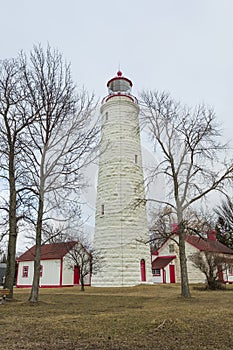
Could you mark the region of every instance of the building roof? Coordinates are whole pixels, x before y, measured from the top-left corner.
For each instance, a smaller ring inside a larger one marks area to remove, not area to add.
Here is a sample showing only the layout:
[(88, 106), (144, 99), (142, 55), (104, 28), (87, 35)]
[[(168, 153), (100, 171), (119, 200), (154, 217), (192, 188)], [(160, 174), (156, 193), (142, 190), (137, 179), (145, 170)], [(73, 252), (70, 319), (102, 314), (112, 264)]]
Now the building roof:
[(217, 240), (210, 239), (204, 240), (203, 238), (196, 236), (187, 236), (186, 239), (186, 241), (198, 249), (198, 250), (203, 251), (213, 252), (225, 254), (232, 254), (233, 256), (233, 250), (221, 243)]
[[(209, 238), (205, 239), (198, 236), (191, 235), (187, 235), (185, 239), (187, 243), (191, 244), (192, 245), (200, 251), (205, 251), (219, 253), (225, 254), (229, 254), (233, 255), (233, 250), (223, 244), (216, 239), (216, 234), (214, 239), (213, 236), (208, 236), (212, 238)], [(178, 237), (178, 233), (172, 233), (163, 243), (152, 255), (159, 255), (159, 252), (161, 249), (171, 238), (174, 235)]]
[[(61, 242), (57, 243), (45, 244), (41, 246), (41, 260), (54, 259), (60, 259), (66, 255), (78, 242), (74, 241), (70, 241), (72, 242)], [(17, 261), (29, 261), (34, 260), (35, 254), (35, 250), (36, 246), (34, 245), (17, 259)]]
[(159, 256), (161, 257), (157, 257), (152, 263), (152, 269), (160, 269), (165, 267), (175, 258), (177, 257), (175, 256)]

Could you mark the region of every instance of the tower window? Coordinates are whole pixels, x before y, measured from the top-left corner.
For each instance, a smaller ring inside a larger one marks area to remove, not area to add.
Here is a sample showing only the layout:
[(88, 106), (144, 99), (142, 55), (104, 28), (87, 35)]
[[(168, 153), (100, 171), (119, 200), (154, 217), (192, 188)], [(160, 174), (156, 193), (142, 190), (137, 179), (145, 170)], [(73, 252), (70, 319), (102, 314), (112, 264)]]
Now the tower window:
[(105, 120), (108, 121), (108, 112), (106, 112), (105, 115)]
[(104, 209), (104, 204), (102, 204), (101, 207), (101, 215), (104, 215), (104, 211), (105, 207)]
[(135, 155), (135, 164), (138, 164), (138, 155)]

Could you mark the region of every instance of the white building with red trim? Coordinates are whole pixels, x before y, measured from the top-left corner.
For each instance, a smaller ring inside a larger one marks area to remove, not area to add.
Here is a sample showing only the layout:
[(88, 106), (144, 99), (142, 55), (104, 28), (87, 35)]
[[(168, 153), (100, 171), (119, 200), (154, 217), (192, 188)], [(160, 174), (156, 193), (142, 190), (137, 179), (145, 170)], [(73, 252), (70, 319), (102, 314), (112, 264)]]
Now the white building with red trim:
[[(179, 252), (179, 248), (177, 242), (179, 236), (175, 233), (169, 237), (157, 251), (152, 254), (152, 263), (153, 283), (180, 283), (180, 273)], [(210, 231), (207, 236), (207, 240), (204, 239), (197, 236), (187, 236), (185, 244), (186, 248), (187, 265), (189, 280), (190, 283), (204, 283), (206, 279), (205, 275), (197, 268), (195, 267), (190, 259), (191, 255), (198, 252), (211, 252), (223, 256), (223, 258), (228, 257), (233, 259), (233, 250), (224, 245), (217, 240), (215, 231)], [(233, 283), (233, 266), (231, 268), (225, 269), (224, 268), (220, 278), (226, 283)]]
[[(75, 246), (78, 242), (72, 241), (74, 242), (63, 242), (41, 245), (41, 259), (40, 282), (40, 287), (52, 288), (55, 287), (64, 287), (78, 285), (80, 284), (80, 275), (78, 266), (70, 266), (70, 260), (69, 253)], [(18, 263), (18, 270), (16, 284), (17, 287), (31, 287), (33, 279), (34, 267), (35, 246), (34, 246), (28, 250), (17, 259)], [(85, 276), (85, 284), (90, 286), (91, 280), (90, 274), (87, 276)]]

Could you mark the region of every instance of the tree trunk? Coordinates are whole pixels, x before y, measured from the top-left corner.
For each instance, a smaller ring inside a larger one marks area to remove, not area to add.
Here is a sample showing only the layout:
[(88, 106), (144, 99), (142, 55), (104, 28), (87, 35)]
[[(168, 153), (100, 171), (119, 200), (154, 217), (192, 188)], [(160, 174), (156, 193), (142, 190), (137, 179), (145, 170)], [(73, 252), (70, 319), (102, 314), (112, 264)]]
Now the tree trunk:
[(17, 225), (16, 202), (16, 188), (15, 181), (14, 158), (14, 151), (12, 146), (10, 150), (9, 161), (9, 187), (10, 191), (9, 198), (9, 234), (8, 247), (7, 264), (5, 280), (4, 287), (10, 290), (9, 298), (13, 298), (13, 290), (15, 274), (15, 265), (16, 267), (15, 258), (16, 253), (17, 231)]
[(16, 264), (15, 263), (16, 247), (17, 235), (11, 227), (9, 234), (8, 247), (7, 265), (6, 272), (5, 280), (4, 284), (4, 288), (5, 288), (10, 290), (10, 294), (8, 296), (9, 298), (13, 298), (13, 290), (15, 274), (15, 268)]
[(81, 289), (79, 290), (84, 291), (85, 291), (84, 280), (84, 278), (82, 274), (80, 275)]
[(179, 255), (180, 261), (181, 281), (181, 296), (185, 298), (190, 298), (191, 296), (189, 286), (188, 277), (187, 266), (187, 262), (185, 248), (185, 236), (184, 229), (182, 224), (180, 225), (179, 223)]
[(34, 262), (34, 269), (33, 282), (29, 299), (30, 303), (31, 302), (37, 303), (39, 300), (39, 289), (40, 271), (40, 247), (41, 249), (40, 245), (36, 245), (36, 250)]
[(38, 214), (36, 232), (36, 248), (34, 262), (34, 269), (33, 282), (29, 299), (30, 302), (37, 303), (39, 300), (39, 290), (40, 272), (40, 268), (41, 248), (41, 236), (42, 228), (43, 208), (43, 201), (40, 197), (39, 201)]

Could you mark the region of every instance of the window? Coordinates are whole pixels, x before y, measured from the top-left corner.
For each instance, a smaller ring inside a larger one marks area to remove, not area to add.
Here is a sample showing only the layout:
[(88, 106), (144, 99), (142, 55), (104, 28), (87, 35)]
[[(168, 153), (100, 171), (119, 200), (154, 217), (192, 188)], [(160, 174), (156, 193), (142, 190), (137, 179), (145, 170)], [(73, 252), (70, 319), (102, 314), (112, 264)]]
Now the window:
[(170, 244), (169, 247), (169, 253), (173, 253), (174, 251), (174, 244)]
[(29, 266), (23, 266), (22, 276), (23, 278), (27, 278), (28, 276), (28, 274)]
[(138, 155), (135, 155), (135, 164), (138, 164)]
[(233, 275), (233, 265), (230, 265), (229, 268), (229, 275)]
[(105, 120), (108, 121), (108, 112), (106, 112), (105, 116)]
[(158, 276), (162, 275), (161, 274), (160, 269), (152, 269), (152, 274)]
[(44, 266), (40, 265), (40, 277), (42, 277), (43, 271), (43, 267)]
[(104, 215), (104, 213), (105, 207), (104, 209), (104, 204), (102, 204), (101, 207), (101, 215)]

